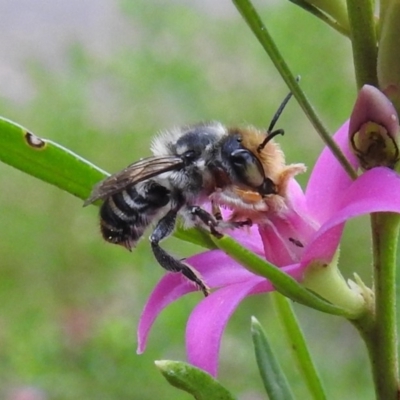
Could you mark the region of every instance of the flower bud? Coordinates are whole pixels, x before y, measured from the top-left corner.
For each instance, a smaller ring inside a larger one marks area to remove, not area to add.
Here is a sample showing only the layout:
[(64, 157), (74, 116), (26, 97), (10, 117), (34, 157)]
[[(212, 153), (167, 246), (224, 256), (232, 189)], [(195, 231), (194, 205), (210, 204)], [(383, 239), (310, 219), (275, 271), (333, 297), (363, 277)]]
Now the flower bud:
[(368, 85), (364, 85), (360, 91), (350, 118), (349, 129), (349, 135), (350, 145), (353, 152), (358, 158), (361, 168), (365, 170), (380, 166), (385, 166), (393, 169), (399, 160), (399, 151), (397, 140), (399, 129), (399, 122), (397, 113), (393, 105), (383, 93), (373, 86)]

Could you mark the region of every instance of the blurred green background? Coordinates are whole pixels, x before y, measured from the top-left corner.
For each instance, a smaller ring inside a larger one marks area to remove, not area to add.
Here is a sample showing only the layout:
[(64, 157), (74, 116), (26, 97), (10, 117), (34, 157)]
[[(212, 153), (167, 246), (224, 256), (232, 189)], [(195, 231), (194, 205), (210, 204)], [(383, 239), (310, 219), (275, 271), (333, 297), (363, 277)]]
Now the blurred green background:
[[(216, 119), (230, 125), (250, 124), (265, 128), (288, 90), (266, 55), (230, 1), (148, 0), (55, 1), (17, 0), (12, 2), (0, 2), (0, 21), (3, 31), (0, 40), (0, 114), (25, 126), (38, 135), (58, 142), (110, 172), (117, 171), (142, 156), (148, 155), (151, 138), (156, 132), (173, 126)], [(142, 308), (152, 288), (163, 273), (150, 253), (146, 237), (132, 254), (102, 241), (98, 231), (97, 208), (82, 208), (82, 201), (0, 163), (0, 399), (26, 399), (21, 395), (32, 394), (35, 400), (106, 399), (191, 399), (188, 395), (169, 386), (154, 367), (154, 359), (184, 359), (184, 332), (186, 320), (192, 308), (202, 298), (200, 293), (191, 294), (163, 312), (151, 334), (147, 350), (142, 356), (136, 355), (136, 328)], [(356, 95), (349, 41), (288, 2), (264, 1), (256, 3), (293, 72), (302, 76), (301, 85), (333, 133), (348, 117)], [(256, 315), (273, 342), (298, 399), (308, 398), (267, 295), (247, 299), (230, 321), (222, 342), (220, 381), (242, 400), (265, 399), (263, 388), (256, 369), (249, 329), (251, 315)], [(345, 320), (295, 306), (331, 399), (374, 398), (364, 346), (353, 329)], [(285, 129), (286, 135), (278, 139), (286, 153), (288, 162), (305, 162), (311, 170), (323, 144), (293, 99), (277, 124)], [(370, 284), (368, 220), (360, 220), (349, 224), (342, 249), (343, 273), (347, 278), (355, 271)], [(164, 245), (180, 258), (199, 250), (172, 238)], [(298, 178), (305, 187), (308, 173)]]

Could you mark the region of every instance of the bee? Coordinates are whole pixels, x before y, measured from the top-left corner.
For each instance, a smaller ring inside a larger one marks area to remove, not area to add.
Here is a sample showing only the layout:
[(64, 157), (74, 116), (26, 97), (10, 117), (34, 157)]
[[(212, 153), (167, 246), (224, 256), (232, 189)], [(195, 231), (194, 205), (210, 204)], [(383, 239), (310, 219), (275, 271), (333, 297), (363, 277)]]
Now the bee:
[[(272, 138), (285, 132), (281, 129), (272, 130), (291, 96), (291, 92), (285, 99), (274, 116), (267, 132), (252, 127), (240, 128), (228, 128), (218, 122), (203, 123), (179, 128), (162, 133), (155, 138), (151, 146), (152, 156), (141, 159), (98, 183), (84, 205), (88, 205), (98, 200), (103, 200), (100, 210), (100, 228), (103, 238), (108, 242), (121, 245), (129, 250), (133, 249), (150, 224), (155, 226), (149, 238), (153, 254), (160, 265), (168, 271), (180, 273), (193, 283), (207, 296), (210, 290), (198, 272), (186, 263), (173, 257), (160, 246), (160, 242), (173, 233), (178, 217), (182, 218), (186, 228), (193, 226), (203, 228), (219, 238), (225, 230), (244, 227), (267, 218), (269, 213), (279, 213), (285, 206), (285, 195), (288, 179), (305, 169), (302, 164), (285, 165), (284, 155), (279, 146)], [(220, 207), (231, 209), (232, 213), (228, 220), (222, 220)], [(211, 202), (211, 213), (202, 207)]]

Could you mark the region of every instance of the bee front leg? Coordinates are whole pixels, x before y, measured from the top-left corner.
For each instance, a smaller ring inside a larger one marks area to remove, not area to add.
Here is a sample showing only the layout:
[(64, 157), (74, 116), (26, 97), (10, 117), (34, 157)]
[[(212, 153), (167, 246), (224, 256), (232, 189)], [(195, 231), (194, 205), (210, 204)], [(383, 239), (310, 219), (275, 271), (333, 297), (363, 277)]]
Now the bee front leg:
[[(203, 224), (209, 229), (211, 234), (220, 239), (223, 235), (215, 228), (221, 223), (219, 219), (200, 207), (198, 206), (192, 206), (190, 207), (189, 208), (189, 212), (194, 216)], [(222, 220), (222, 215), (221, 218)]]
[(252, 225), (252, 219), (248, 218), (244, 220), (237, 220), (223, 221), (221, 210), (219, 206), (215, 201), (211, 201), (212, 211), (212, 213), (214, 217), (218, 222), (218, 227), (220, 227), (224, 229), (233, 229), (245, 227), (251, 227)]
[(159, 242), (170, 235), (173, 231), (175, 226), (177, 214), (177, 210), (172, 209), (161, 219), (159, 221), (150, 237), (150, 240), (153, 253), (156, 259), (161, 266), (168, 271), (180, 273), (184, 275), (189, 280), (193, 282), (201, 289), (205, 296), (209, 296), (210, 290), (203, 280), (199, 273), (193, 268), (183, 262), (176, 259), (159, 246)]
[(211, 234), (218, 238), (220, 238), (224, 235), (216, 229), (219, 228), (222, 230), (233, 229), (241, 228), (247, 226), (247, 227), (252, 225), (252, 221), (249, 219), (242, 221), (223, 221), (220, 211), (218, 206), (212, 203), (212, 209), (214, 216), (205, 210), (198, 206), (193, 206), (189, 207), (189, 212), (200, 220), (202, 224), (206, 226), (209, 230)]

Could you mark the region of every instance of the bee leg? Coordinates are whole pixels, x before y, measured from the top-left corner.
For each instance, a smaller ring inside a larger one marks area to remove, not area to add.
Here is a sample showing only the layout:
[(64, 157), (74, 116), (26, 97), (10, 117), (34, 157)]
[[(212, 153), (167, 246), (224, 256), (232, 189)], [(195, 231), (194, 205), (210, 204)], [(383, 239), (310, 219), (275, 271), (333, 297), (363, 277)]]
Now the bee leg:
[(235, 229), (239, 229), (245, 227), (250, 227), (252, 226), (252, 222), (251, 219), (248, 218), (248, 219), (241, 221), (220, 221), (220, 224), (219, 222), (218, 226), (222, 231)]
[(219, 223), (218, 219), (211, 214), (205, 210), (198, 206), (192, 206), (188, 208), (190, 209), (189, 210), (192, 215), (196, 217), (209, 229), (211, 234), (220, 239), (223, 235), (215, 228), (219, 225)]
[(168, 212), (157, 224), (153, 232), (150, 237), (150, 240), (153, 253), (156, 259), (161, 266), (168, 271), (180, 273), (186, 277), (190, 281), (195, 283), (207, 297), (210, 292), (210, 290), (197, 271), (188, 265), (176, 259), (169, 254), (162, 248), (159, 246), (159, 242), (170, 235), (173, 231), (175, 226), (177, 214), (177, 210), (173, 209)]
[(211, 234), (218, 238), (220, 238), (224, 235), (216, 229), (219, 228), (223, 231), (227, 229), (234, 229), (241, 228), (247, 226), (252, 226), (252, 220), (248, 218), (242, 221), (223, 221), (219, 206), (212, 204), (213, 215), (209, 213), (205, 210), (198, 206), (193, 206), (189, 207), (189, 212), (193, 215), (197, 217), (209, 230)]
[(214, 217), (217, 221), (222, 221), (222, 216), (220, 208), (218, 204), (217, 204), (213, 201), (211, 201), (212, 211), (212, 213)]
[(249, 218), (239, 221), (233, 220), (227, 221), (223, 221), (221, 210), (218, 204), (217, 204), (213, 201), (211, 201), (212, 211), (212, 213), (214, 217), (218, 223), (217, 226), (222, 228), (225, 229), (233, 229), (245, 227), (251, 227), (252, 225), (252, 220)]

